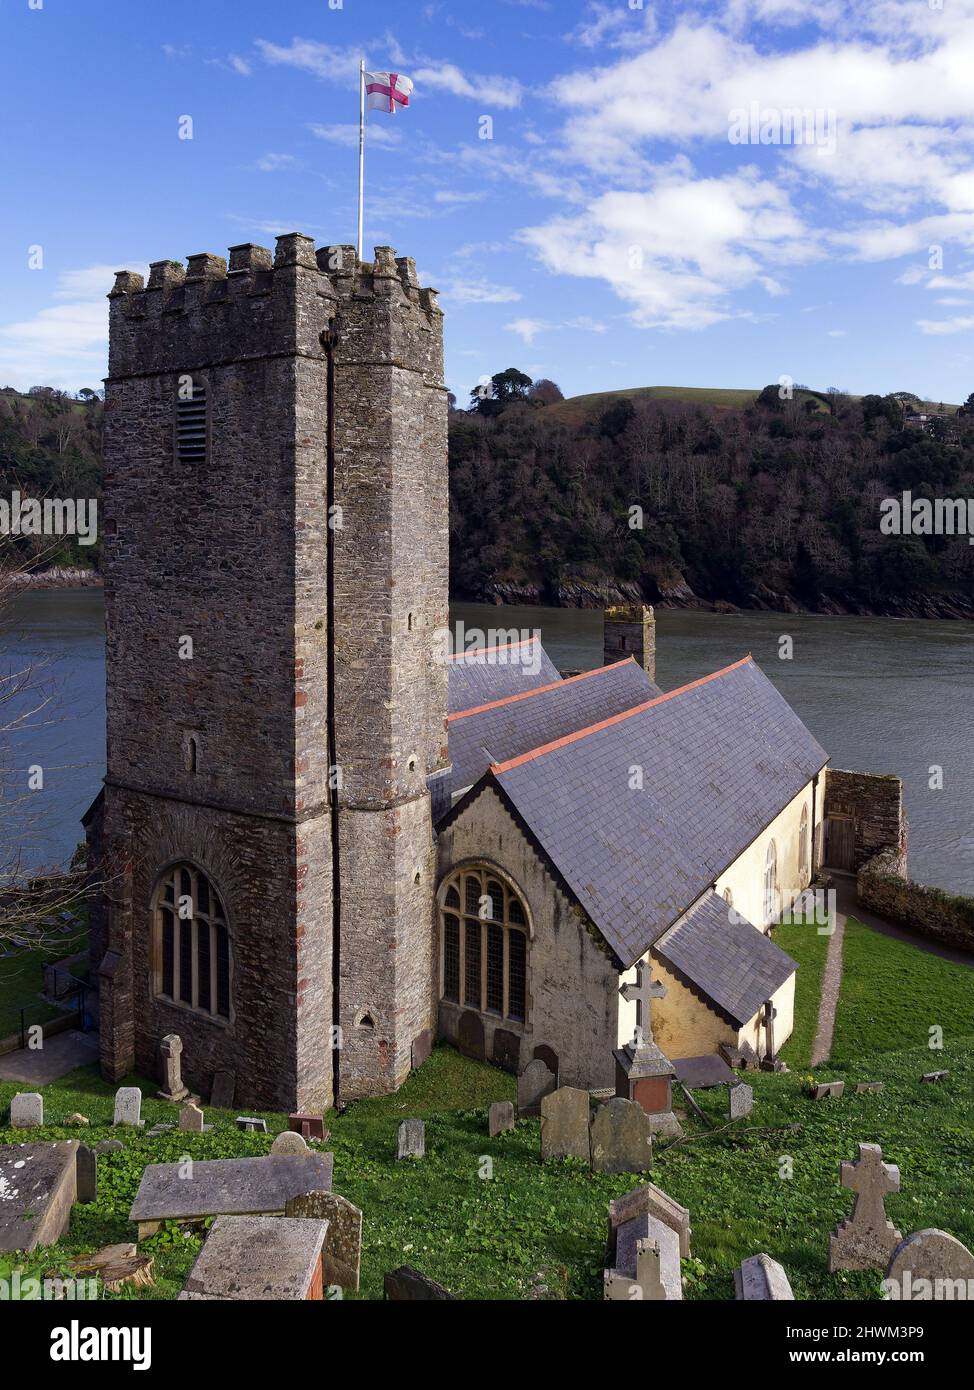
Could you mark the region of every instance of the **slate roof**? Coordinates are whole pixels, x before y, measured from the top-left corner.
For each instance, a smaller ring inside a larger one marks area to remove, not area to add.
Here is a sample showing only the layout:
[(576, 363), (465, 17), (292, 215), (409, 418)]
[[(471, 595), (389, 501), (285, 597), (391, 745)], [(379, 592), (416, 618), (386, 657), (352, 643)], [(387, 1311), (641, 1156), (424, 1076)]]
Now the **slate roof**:
[[(691, 906), (827, 762), (827, 755), (749, 656), (733, 666), (492, 767), (488, 775), (622, 962), (627, 969)], [(642, 788), (633, 769), (641, 769)]]
[(448, 677), (448, 697), (450, 713), (470, 708), (560, 681), (561, 676), (545, 651), (539, 639), (533, 637), (518, 643), (457, 653), (450, 659)]
[(452, 787), (455, 792), (469, 787), (485, 773), (492, 762), (504, 761), (630, 708), (662, 693), (632, 657), (623, 661), (495, 701), (450, 715), (448, 722), (449, 754), (453, 768)]
[(745, 1025), (798, 968), (796, 962), (753, 925), (729, 907), (715, 892), (710, 891), (676, 924), (657, 941), (652, 952), (696, 993), (704, 995), (709, 1004), (737, 1027)]

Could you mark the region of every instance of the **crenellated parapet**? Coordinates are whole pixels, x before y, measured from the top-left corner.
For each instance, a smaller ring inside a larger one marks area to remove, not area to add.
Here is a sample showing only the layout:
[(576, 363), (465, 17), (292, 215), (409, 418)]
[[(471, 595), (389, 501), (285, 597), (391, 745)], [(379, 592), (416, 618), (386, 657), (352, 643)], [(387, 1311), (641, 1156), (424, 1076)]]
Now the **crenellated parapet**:
[(295, 353), (322, 358), (321, 332), (328, 326), (337, 326), (345, 360), (405, 365), (422, 370), (430, 385), (443, 382), (441, 318), (435, 290), (419, 286), (414, 261), (386, 247), (375, 247), (375, 262), (359, 262), (351, 245), (329, 245), (316, 251), (312, 238), (291, 232), (277, 238), (275, 251), (250, 243), (230, 247), (228, 258), (208, 253), (190, 255), (186, 264), (168, 259), (151, 263), (148, 284), (137, 272), (119, 271), (110, 295), (109, 379), (169, 372), (188, 372), (225, 361)]

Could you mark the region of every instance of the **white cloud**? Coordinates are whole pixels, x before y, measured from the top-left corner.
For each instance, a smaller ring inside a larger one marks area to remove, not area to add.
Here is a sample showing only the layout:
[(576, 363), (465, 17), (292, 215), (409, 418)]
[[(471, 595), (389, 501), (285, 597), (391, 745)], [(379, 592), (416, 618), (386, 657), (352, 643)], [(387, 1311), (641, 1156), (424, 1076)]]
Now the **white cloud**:
[(228, 59), (228, 63), (237, 74), (244, 76), (251, 76), (253, 69), (251, 63), (247, 60), (236, 54), (231, 54)]
[(483, 191), (465, 192), (453, 190), (437, 190), (434, 196), (434, 201), (439, 204), (451, 206), (458, 206), (483, 201), (487, 194)]
[[(356, 148), (359, 140), (359, 128), (357, 123), (335, 123), (333, 124), (311, 124), (308, 128), (317, 138), (333, 143)], [(402, 138), (399, 132), (377, 123), (373, 123), (368, 126), (366, 140), (368, 145), (377, 146), (394, 146), (400, 144)]]
[(918, 320), (917, 325), (922, 333), (929, 335), (947, 335), (974, 330), (974, 317), (958, 317), (940, 321)]
[(351, 47), (343, 48), (312, 40), (295, 37), (287, 47), (257, 38), (255, 46), (268, 64), (291, 66), (325, 80), (340, 82), (350, 81), (358, 77), (360, 57), (357, 49)]
[(545, 321), (524, 317), (512, 321), (504, 326), (506, 330), (519, 336), (526, 345), (533, 345), (535, 338), (539, 333), (553, 327)]
[(655, 16), (650, 9), (637, 10), (618, 3), (611, 5), (595, 0), (589, 6), (585, 17), (565, 38), (586, 48), (595, 48), (604, 45), (619, 48), (639, 46), (655, 33), (656, 25)]
[(282, 170), (296, 170), (302, 167), (301, 163), (294, 155), (269, 152), (260, 157), (256, 163), (256, 168), (263, 172), (276, 172)]
[(442, 291), (444, 297), (460, 303), (483, 304), (498, 304), (515, 302), (521, 300), (522, 296), (514, 287), (496, 285), (484, 279), (459, 278), (448, 281)]
[(523, 88), (516, 79), (465, 73), (453, 63), (439, 63), (434, 66), (422, 66), (413, 74), (418, 93), (422, 87), (446, 91), (452, 95), (476, 100), (486, 105), (513, 109), (521, 104)]

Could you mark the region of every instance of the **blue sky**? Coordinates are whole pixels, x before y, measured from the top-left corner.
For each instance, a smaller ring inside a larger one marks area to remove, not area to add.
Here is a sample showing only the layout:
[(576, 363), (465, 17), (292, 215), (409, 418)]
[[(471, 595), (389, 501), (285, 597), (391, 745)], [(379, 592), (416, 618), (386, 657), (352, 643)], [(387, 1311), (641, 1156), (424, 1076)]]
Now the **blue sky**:
[[(463, 401), (481, 376), (510, 365), (556, 380), (567, 394), (651, 384), (757, 387), (780, 378), (860, 392), (902, 389), (957, 402), (974, 390), (974, 0), (728, 0), (720, 5), (681, 0), (341, 0), (168, 0), (160, 5), (118, 0), (0, 0), (0, 102), (6, 150), (0, 230), (0, 384), (97, 385), (105, 370), (105, 295), (115, 268), (189, 255), (300, 229), (322, 243), (355, 239), (357, 59), (413, 77), (412, 108), (398, 116), (370, 115), (365, 246), (387, 243), (416, 258), (424, 281), (439, 287), (447, 317), (448, 381)], [(178, 139), (182, 116), (192, 117), (192, 140)]]

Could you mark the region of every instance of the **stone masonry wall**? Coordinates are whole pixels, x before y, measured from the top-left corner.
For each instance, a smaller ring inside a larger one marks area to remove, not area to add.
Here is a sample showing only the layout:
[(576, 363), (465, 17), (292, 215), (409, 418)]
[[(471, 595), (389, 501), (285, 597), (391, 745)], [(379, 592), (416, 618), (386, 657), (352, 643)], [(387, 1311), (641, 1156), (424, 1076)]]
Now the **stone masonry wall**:
[(974, 898), (956, 895), (909, 880), (901, 870), (901, 861), (895, 847), (882, 852), (862, 865), (857, 876), (857, 897), (862, 906), (880, 915), (900, 923), (911, 930), (955, 948), (974, 954)]
[(635, 604), (607, 608), (604, 613), (603, 624), (603, 664), (607, 665), (632, 657), (642, 666), (651, 680), (655, 682), (656, 660), (656, 620), (652, 606)]
[(826, 772), (824, 816), (841, 815), (852, 817), (855, 822), (855, 850), (854, 867), (857, 871), (862, 864), (883, 849), (893, 846), (897, 847), (905, 874), (907, 846), (907, 824), (903, 804), (901, 779), (892, 775), (879, 775), (829, 768)]

